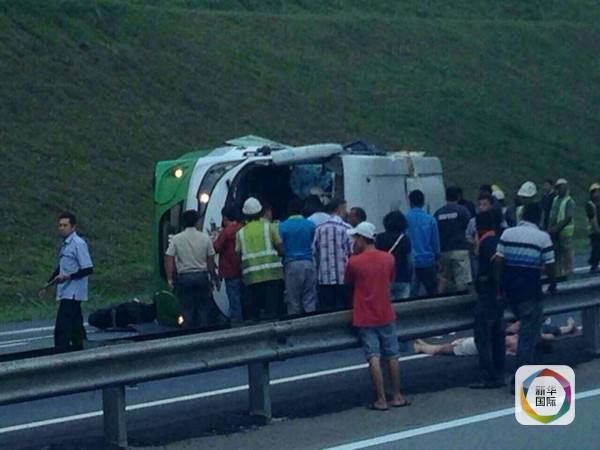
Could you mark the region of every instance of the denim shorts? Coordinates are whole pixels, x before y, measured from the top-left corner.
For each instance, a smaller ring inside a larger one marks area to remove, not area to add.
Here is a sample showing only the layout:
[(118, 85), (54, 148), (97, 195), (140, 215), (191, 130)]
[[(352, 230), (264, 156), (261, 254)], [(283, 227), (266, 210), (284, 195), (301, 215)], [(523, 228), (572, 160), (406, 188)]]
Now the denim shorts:
[(358, 327), (358, 332), (363, 346), (363, 350), (367, 361), (372, 357), (376, 356), (380, 356), (387, 360), (393, 359), (399, 357), (399, 346), (395, 323), (393, 322), (387, 325), (378, 327)]

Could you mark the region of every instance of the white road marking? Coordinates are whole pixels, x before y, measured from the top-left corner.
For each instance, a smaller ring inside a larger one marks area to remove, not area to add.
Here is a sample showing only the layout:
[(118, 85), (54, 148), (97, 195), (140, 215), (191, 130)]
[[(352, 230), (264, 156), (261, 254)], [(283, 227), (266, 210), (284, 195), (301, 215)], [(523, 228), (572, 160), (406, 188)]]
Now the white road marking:
[[(132, 411), (172, 404), (204, 398), (227, 394), (247, 390), (249, 386), (246, 384), (216, 390), (147, 402), (127, 406), (125, 410)], [(26, 430), (91, 418), (102, 416), (102, 411), (94, 411), (86, 413), (61, 417), (0, 428), (0, 434)], [(270, 385), (276, 385), (325, 376), (367, 368), (367, 363), (365, 363), (342, 367), (276, 379), (271, 381)], [(430, 357), (430, 355), (420, 354), (416, 354), (399, 358), (400, 361), (406, 361)]]
[[(324, 449), (325, 450), (357, 450), (375, 446), (387, 444), (414, 437), (454, 428), (504, 417), (514, 414), (514, 407), (504, 409), (462, 418), (427, 426), (381, 436), (374, 438), (341, 445)], [(600, 395), (600, 389), (594, 389), (575, 394), (576, 400), (580, 400)]]
[(0, 336), (8, 336), (16, 334), (23, 334), (32, 333), (40, 331), (49, 331), (54, 329), (54, 326), (50, 326), (46, 327), (33, 328), (25, 329), (20, 329), (0, 332)]
[[(0, 341), (0, 348), (11, 347), (17, 346), (26, 345), (31, 342), (35, 341), (46, 340), (52, 340), (54, 336), (52, 335), (47, 335), (43, 336), (39, 336), (26, 338), (16, 339), (12, 340)], [(95, 335), (99, 333), (93, 329), (86, 329), (88, 335)]]
[(42, 340), (52, 339), (54, 335), (45, 335), (47, 336), (42, 336), (30, 338), (26, 338), (14, 340), (0, 341), (0, 348), (15, 346), (28, 344), (30, 342)]
[(20, 346), (27, 345), (27, 342), (25, 342), (17, 341), (17, 342), (2, 344), (0, 344), (0, 349), (7, 348), (15, 347)]
[(62, 417), (33, 422), (27, 424), (17, 425), (0, 429), (0, 433), (3, 434), (12, 432), (25, 430), (63, 423), (68, 422), (92, 418), (102, 416), (102, 411), (92, 411), (94, 412), (85, 413), (66, 417)]
[[(25, 334), (38, 332), (43, 331), (50, 331), (54, 330), (54, 326), (47, 326), (45, 327), (30, 328), (24, 329), (20, 329), (5, 331), (0, 332), (0, 336), (9, 336), (17, 334)], [(86, 328), (86, 330), (90, 329), (94, 329), (93, 328), (89, 328), (89, 324), (87, 322), (83, 324)]]

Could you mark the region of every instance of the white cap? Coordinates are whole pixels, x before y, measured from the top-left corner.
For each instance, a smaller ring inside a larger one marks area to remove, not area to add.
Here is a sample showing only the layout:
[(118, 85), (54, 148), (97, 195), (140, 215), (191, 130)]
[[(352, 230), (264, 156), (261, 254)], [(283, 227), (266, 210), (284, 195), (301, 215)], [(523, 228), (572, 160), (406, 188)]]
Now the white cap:
[(530, 181), (526, 181), (528, 182), (523, 183), (518, 192), (517, 195), (521, 197), (530, 198), (535, 197), (537, 194), (537, 189), (536, 184)]
[(492, 193), (492, 196), (499, 201), (501, 201), (505, 199), (505, 195), (503, 191), (499, 189), (498, 190), (494, 190)]
[(350, 235), (359, 235), (371, 240), (375, 240), (375, 235), (376, 227), (372, 224), (368, 222), (362, 222), (352, 229), (347, 232)]
[(567, 185), (568, 183), (566, 179), (562, 178), (560, 178), (555, 182), (555, 186), (563, 185)]
[(259, 214), (262, 210), (263, 208), (259, 200), (253, 197), (249, 197), (244, 203), (242, 211), (244, 215), (250, 215), (248, 216)]

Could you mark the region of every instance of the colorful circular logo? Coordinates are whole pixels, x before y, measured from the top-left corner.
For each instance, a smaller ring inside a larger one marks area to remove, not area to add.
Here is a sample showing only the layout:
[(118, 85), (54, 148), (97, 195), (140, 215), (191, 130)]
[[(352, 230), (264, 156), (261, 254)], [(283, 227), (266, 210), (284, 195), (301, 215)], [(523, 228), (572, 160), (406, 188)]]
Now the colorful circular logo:
[[(521, 393), (520, 395), (522, 410), (535, 420), (541, 423), (548, 424), (558, 419), (567, 413), (571, 406), (572, 396), (572, 392), (570, 384), (564, 377), (550, 369), (546, 368), (533, 374), (522, 383)], [(527, 399), (527, 395), (532, 384), (537, 378), (541, 378), (543, 377), (550, 377), (555, 379), (562, 387), (565, 393), (564, 400), (557, 413), (553, 415), (541, 415), (536, 412), (529, 403)]]

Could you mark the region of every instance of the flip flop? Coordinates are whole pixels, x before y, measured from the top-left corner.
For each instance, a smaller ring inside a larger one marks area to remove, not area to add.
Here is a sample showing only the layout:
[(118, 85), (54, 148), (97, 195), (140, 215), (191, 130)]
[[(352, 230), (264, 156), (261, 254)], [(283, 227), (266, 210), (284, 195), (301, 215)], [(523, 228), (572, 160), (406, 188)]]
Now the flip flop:
[(411, 402), (407, 400), (405, 400), (405, 402), (401, 404), (392, 404), (390, 403), (392, 407), (396, 408), (400, 408), (410, 406), (411, 404)]
[(390, 409), (388, 408), (381, 408), (374, 405), (376, 404), (372, 403), (368, 405), (367, 406), (366, 408), (370, 410), (382, 412), (387, 411)]

